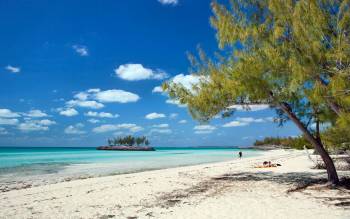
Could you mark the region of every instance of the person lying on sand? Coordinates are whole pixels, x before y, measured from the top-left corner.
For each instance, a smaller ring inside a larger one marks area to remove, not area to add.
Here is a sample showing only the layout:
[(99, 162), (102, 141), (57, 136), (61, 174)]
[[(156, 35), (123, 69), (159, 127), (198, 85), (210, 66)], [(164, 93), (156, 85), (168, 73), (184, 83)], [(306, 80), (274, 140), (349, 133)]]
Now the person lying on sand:
[(282, 165), (277, 163), (273, 163), (270, 161), (264, 161), (262, 165), (256, 165), (255, 168), (268, 168), (280, 166)]

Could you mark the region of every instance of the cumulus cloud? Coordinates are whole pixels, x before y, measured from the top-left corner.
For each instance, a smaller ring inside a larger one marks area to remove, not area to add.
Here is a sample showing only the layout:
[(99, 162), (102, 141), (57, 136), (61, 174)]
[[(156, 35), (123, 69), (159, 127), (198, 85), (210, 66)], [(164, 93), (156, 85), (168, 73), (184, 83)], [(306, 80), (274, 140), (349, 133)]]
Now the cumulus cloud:
[(99, 109), (104, 107), (104, 103), (110, 103), (114, 102), (121, 103), (135, 102), (139, 100), (140, 98), (138, 95), (133, 93), (122, 90), (115, 90), (117, 89), (107, 90), (103, 91), (97, 88), (92, 88), (94, 89), (88, 89), (90, 90), (80, 92), (74, 95), (74, 99), (66, 102), (66, 107), (72, 108), (73, 107), (82, 107), (94, 109)]
[(43, 120), (34, 120), (31, 122), (35, 122), (41, 125), (48, 126), (50, 126), (56, 124), (56, 122), (51, 120), (45, 119)]
[(114, 90), (109, 90), (97, 92), (95, 93), (94, 98), (101, 102), (105, 103), (110, 102), (126, 103), (131, 102), (137, 102), (140, 98), (138, 95), (133, 93), (122, 90), (118, 90), (112, 89)]
[(153, 125), (152, 127), (157, 128), (168, 128), (169, 126), (169, 124), (164, 123), (162, 124)]
[(193, 133), (198, 134), (209, 134), (213, 132), (216, 128), (215, 126), (209, 125), (198, 125), (194, 127), (195, 132)]
[(110, 113), (106, 112), (96, 112), (90, 111), (86, 113), (85, 112), (85, 116), (93, 117), (106, 118), (118, 118), (119, 116), (119, 114), (114, 114), (114, 115)]
[(73, 108), (66, 108), (68, 109), (64, 109), (59, 112), (59, 114), (65, 116), (70, 117), (75, 116), (79, 114), (79, 112)]
[(192, 90), (193, 86), (197, 85), (201, 80), (201, 79), (205, 79), (203, 77), (195, 75), (189, 75), (179, 74), (177, 75), (171, 79), (171, 83), (178, 84), (180, 84), (186, 88), (186, 89), (191, 90)]
[(198, 125), (194, 127), (194, 130), (203, 130), (212, 131), (216, 129), (216, 127), (211, 125)]
[(269, 109), (269, 105), (265, 104), (251, 104), (249, 105), (233, 105), (228, 108), (233, 109), (235, 109), (239, 111), (246, 111), (248, 110), (253, 111), (257, 111)]
[(186, 104), (181, 104), (178, 100), (168, 99), (167, 98), (166, 103), (176, 105), (179, 107), (183, 108), (187, 106)]
[(138, 132), (143, 130), (143, 128), (135, 124), (128, 123), (125, 123), (121, 124), (105, 124), (94, 128), (93, 131), (93, 132), (97, 133), (101, 133), (114, 131), (121, 130), (126, 130), (132, 132)]
[(20, 121), (17, 119), (2, 118), (0, 118), (0, 119), (0, 125), (15, 125)]
[(75, 51), (77, 53), (81, 56), (87, 56), (89, 55), (88, 48), (86, 46), (82, 45), (73, 45), (72, 47)]
[(148, 68), (144, 68), (142, 64), (124, 64), (115, 69), (115, 72), (118, 77), (124, 80), (133, 81), (152, 79), (161, 80), (167, 78), (168, 76), (165, 72), (158, 70), (153, 70)]
[(176, 113), (171, 113), (169, 116), (170, 119), (174, 119), (179, 115)]
[[(190, 75), (178, 74), (171, 79), (170, 78), (169, 83), (180, 85), (181, 85), (190, 91), (193, 92), (193, 86), (199, 85), (200, 81), (206, 80), (204, 76)], [(181, 104), (178, 100), (174, 99), (169, 99), (165, 101), (167, 102), (165, 103), (172, 104), (173, 104), (183, 108), (187, 106), (186, 104)]]
[(42, 117), (46, 117), (50, 116), (48, 115), (44, 112), (40, 110), (31, 110), (27, 113), (24, 113), (25, 116), (38, 118)]
[(187, 123), (187, 120), (181, 120), (177, 123), (183, 124)]
[(49, 130), (49, 126), (56, 124), (56, 122), (51, 120), (45, 119), (43, 120), (28, 120), (18, 125), (18, 129), (25, 132), (38, 131), (45, 131)]
[(93, 100), (71, 100), (65, 103), (69, 107), (79, 107), (95, 109), (99, 109), (104, 107), (104, 104), (98, 102)]
[(74, 135), (82, 134), (87, 133), (83, 130), (81, 129), (85, 126), (81, 123), (78, 123), (74, 125), (71, 125), (65, 128), (64, 133), (72, 135)]
[(239, 117), (232, 121), (227, 123), (222, 126), (223, 127), (237, 127), (250, 125), (252, 123), (260, 123), (273, 121), (273, 118), (271, 117), (262, 118), (244, 117)]
[(210, 134), (214, 131), (212, 130), (197, 130), (193, 133), (198, 134)]
[(87, 100), (88, 96), (89, 98), (89, 93), (91, 92), (87, 91), (89, 92), (80, 92), (74, 95), (74, 99), (75, 97), (76, 99), (84, 101)]
[(244, 122), (236, 121), (233, 121), (229, 122), (223, 125), (222, 127), (233, 127), (246, 126), (250, 124), (246, 122)]
[(152, 93), (163, 93), (163, 90), (161, 86), (157, 86), (153, 88)]
[(96, 119), (88, 119), (87, 121), (91, 123), (95, 124), (100, 122), (100, 120)]
[(166, 117), (165, 114), (161, 113), (158, 113), (154, 112), (149, 114), (148, 114), (144, 117), (147, 119), (151, 120), (160, 118), (164, 118)]
[(10, 65), (7, 65), (5, 68), (6, 70), (12, 73), (18, 73), (22, 70), (18, 67), (15, 67)]
[(178, 0), (158, 0), (158, 2), (164, 5), (177, 5), (178, 4)]
[(0, 109), (0, 117), (7, 118), (13, 118), (20, 117), (20, 114), (15, 112), (10, 111), (12, 110), (6, 109)]
[(159, 134), (171, 134), (172, 132), (172, 130), (170, 129), (151, 129), (150, 132), (150, 134), (158, 133)]

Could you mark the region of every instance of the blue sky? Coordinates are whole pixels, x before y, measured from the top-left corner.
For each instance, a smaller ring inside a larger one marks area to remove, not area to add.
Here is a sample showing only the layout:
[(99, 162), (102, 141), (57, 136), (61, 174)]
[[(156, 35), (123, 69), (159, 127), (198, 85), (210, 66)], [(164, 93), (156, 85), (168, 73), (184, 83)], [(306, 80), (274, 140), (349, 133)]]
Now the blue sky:
[(264, 106), (253, 106), (249, 113), (239, 109), (233, 117), (225, 119), (215, 118), (207, 125), (201, 125), (192, 120), (185, 107), (170, 102), (167, 97), (156, 89), (164, 80), (174, 80), (185, 85), (195, 83), (197, 78), (187, 75), (189, 64), (185, 52), (194, 52), (198, 43), (210, 54), (217, 50), (215, 32), (209, 25), (210, 9), (210, 0), (157, 0), (99, 1), (95, 0), (77, 1), (49, 1), (37, 0), (15, 1), (5, 0), (0, 2), (0, 146), (95, 146), (104, 144), (108, 137), (127, 134), (148, 135), (153, 146), (215, 146), (250, 145), (254, 140), (269, 136), (299, 135), (297, 129), (290, 123), (281, 128), (271, 121), (275, 112)]

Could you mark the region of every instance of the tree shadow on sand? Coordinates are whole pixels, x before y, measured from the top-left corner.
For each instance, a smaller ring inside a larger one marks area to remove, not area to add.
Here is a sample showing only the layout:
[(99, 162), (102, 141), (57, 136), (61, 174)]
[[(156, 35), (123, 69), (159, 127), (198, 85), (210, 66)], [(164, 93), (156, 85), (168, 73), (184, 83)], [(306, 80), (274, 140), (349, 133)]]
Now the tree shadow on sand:
[(350, 207), (350, 178), (342, 177), (338, 186), (332, 186), (327, 183), (326, 175), (322, 173), (298, 172), (281, 173), (267, 172), (241, 172), (239, 173), (235, 173), (225, 174), (221, 176), (212, 178), (213, 181), (230, 182), (253, 182), (265, 181), (278, 184), (282, 184), (292, 187), (286, 191), (288, 193), (307, 190), (308, 189), (316, 191), (323, 191), (319, 194), (323, 194), (326, 195), (328, 191), (332, 190), (339, 193), (340, 195), (335, 197), (331, 196), (322, 196), (322, 199), (333, 202), (335, 201), (334, 205), (344, 207)]

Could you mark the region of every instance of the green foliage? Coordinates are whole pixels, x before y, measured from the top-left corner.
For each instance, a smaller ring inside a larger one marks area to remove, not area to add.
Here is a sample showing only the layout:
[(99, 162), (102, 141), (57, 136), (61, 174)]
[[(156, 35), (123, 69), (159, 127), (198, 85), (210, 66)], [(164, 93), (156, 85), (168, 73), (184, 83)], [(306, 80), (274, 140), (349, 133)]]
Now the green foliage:
[(136, 146), (144, 145), (148, 146), (150, 144), (148, 139), (144, 136), (139, 137), (135, 137), (133, 136), (129, 135), (124, 137), (119, 137), (111, 139), (108, 139), (108, 145), (111, 146), (131, 146), (138, 145)]
[(350, 129), (349, 127), (335, 126), (329, 128), (322, 133), (322, 138), (326, 146), (329, 150), (338, 151), (350, 150)]
[[(192, 66), (191, 73), (200, 77), (200, 83), (193, 85), (192, 89), (187, 89), (180, 84), (170, 82), (163, 84), (163, 89), (167, 91), (170, 97), (177, 100), (181, 103), (187, 105), (192, 116), (199, 121), (207, 121), (219, 113), (232, 115), (230, 107), (234, 104), (246, 105), (249, 110), (249, 104), (268, 104), (276, 109), (281, 122), (285, 122), (287, 118), (280, 110), (280, 104), (287, 104), (290, 109), (306, 127), (317, 120), (322, 123), (329, 122), (333, 124), (337, 122), (346, 126), (350, 126), (350, 95), (350, 0), (331, 1), (327, 0), (314, 1), (302, 0), (237, 0), (231, 2), (231, 9), (216, 2), (212, 2), (212, 9), (214, 14), (211, 18), (211, 24), (215, 30), (219, 46), (225, 54), (216, 60), (210, 59), (199, 49), (199, 58), (190, 55)], [(342, 116), (336, 115), (329, 103), (334, 103), (340, 107)]]
[(306, 146), (306, 148), (312, 148), (312, 147), (308, 141), (302, 136), (297, 136), (299, 137), (283, 137), (285, 138), (279, 137), (267, 137), (262, 140), (256, 140), (254, 144), (255, 146), (272, 145), (281, 146), (287, 148), (292, 148), (300, 150), (304, 149), (304, 146)]

